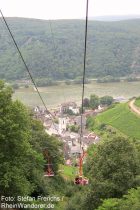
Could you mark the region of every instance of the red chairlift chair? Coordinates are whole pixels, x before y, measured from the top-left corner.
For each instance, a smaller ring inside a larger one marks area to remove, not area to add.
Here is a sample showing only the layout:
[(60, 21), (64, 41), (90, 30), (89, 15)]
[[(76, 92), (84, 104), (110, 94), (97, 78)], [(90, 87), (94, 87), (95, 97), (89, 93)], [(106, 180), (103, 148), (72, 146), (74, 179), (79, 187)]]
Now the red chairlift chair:
[(45, 172), (44, 176), (47, 177), (53, 177), (54, 175), (53, 169), (52, 168), (52, 164), (46, 164)]
[(83, 160), (86, 154), (86, 153), (83, 149), (83, 154), (80, 156), (79, 161), (79, 175), (76, 176), (74, 180), (74, 184), (79, 185), (85, 185), (89, 184), (89, 180), (85, 177), (83, 177)]
[(50, 162), (50, 158), (48, 154), (48, 152), (45, 148), (44, 152), (44, 156), (48, 163), (46, 164), (45, 165), (45, 172), (44, 176), (47, 177), (53, 177), (55, 175), (53, 170), (52, 165)]

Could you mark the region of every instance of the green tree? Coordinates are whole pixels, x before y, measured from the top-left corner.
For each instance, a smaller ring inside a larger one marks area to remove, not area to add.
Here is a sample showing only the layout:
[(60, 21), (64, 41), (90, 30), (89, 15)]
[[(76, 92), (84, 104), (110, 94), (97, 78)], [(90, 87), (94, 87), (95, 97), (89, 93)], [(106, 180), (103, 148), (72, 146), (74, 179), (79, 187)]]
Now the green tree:
[(131, 210), (129, 209), (134, 210), (139, 210), (140, 208), (140, 187), (136, 188), (138, 189), (131, 189), (129, 190), (127, 195), (124, 195), (122, 199), (115, 199), (117, 198), (111, 199), (106, 199), (102, 202), (104, 203), (96, 210)]
[(111, 96), (104, 96), (100, 98), (100, 103), (103, 105), (108, 105), (108, 106), (112, 104), (113, 102), (113, 97)]
[(99, 207), (97, 210), (120, 210), (119, 203), (119, 199), (115, 198), (110, 199), (112, 198), (108, 199), (106, 199), (104, 200), (102, 205), (100, 206)]
[(23, 195), (28, 195), (35, 192), (41, 192), (41, 194), (49, 190), (45, 187), (47, 183), (44, 178), (44, 165), (48, 160), (44, 159), (43, 150), (47, 148), (53, 168), (56, 175), (57, 173), (58, 165), (61, 161), (60, 147), (60, 143), (53, 137), (48, 136), (40, 122), (37, 121), (32, 118), (32, 115), (29, 111), (23, 104), (18, 101), (12, 101), (12, 88), (8, 87), (2, 82), (0, 82), (0, 140), (0, 195), (10, 196)]
[(92, 94), (91, 96), (90, 94), (90, 106), (93, 110), (94, 109), (98, 108), (99, 102), (100, 104), (99, 97), (96, 95)]
[[(0, 89), (0, 117), (1, 115), (0, 124), (0, 169), (1, 167), (0, 174), (0, 194), (9, 195), (21, 194), (21, 195), (30, 193), (33, 191), (34, 185), (31, 184), (27, 178), (29, 170), (29, 162), (31, 162), (29, 159), (33, 152), (29, 143), (29, 140), (31, 136), (30, 131), (30, 120), (25, 107), (21, 103), (17, 101), (13, 102), (11, 98), (12, 98), (12, 90), (8, 87), (5, 86), (3, 82), (1, 82)], [(38, 158), (38, 164), (43, 163), (43, 156), (40, 155)]]
[(118, 210), (130, 210), (128, 209), (135, 210), (139, 210), (140, 208), (140, 187), (136, 188), (138, 189), (133, 189), (129, 190), (128, 194), (123, 196), (123, 200), (122, 198), (120, 204), (120, 209)]
[(95, 123), (95, 118), (93, 116), (89, 116), (87, 119), (86, 124), (87, 128), (91, 130), (92, 130)]
[(87, 206), (89, 210), (92, 209), (96, 208), (100, 204), (102, 199), (109, 198), (118, 198), (122, 197), (122, 195), (126, 193), (128, 189), (129, 189), (136, 186), (136, 182), (139, 167), (138, 152), (135, 146), (129, 139), (122, 137), (116, 137), (113, 139), (107, 140), (101, 143), (97, 146), (96, 155), (93, 156), (88, 163), (90, 166), (90, 170), (89, 174), (91, 178), (92, 182), (89, 192), (86, 199), (85, 206)]
[(77, 125), (72, 125), (69, 127), (71, 132), (75, 132), (78, 133), (80, 127)]

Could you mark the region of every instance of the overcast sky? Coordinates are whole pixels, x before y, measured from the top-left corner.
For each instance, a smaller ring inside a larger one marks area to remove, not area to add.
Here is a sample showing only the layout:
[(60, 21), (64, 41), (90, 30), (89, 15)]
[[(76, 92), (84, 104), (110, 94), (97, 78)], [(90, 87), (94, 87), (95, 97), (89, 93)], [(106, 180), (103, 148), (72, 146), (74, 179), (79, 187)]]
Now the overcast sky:
[[(81, 18), (85, 17), (85, 10), (86, 0), (0, 0), (0, 8), (5, 16), (27, 17), (33, 18), (44, 19), (62, 19)], [(89, 0), (89, 16), (92, 17), (96, 16), (117, 15), (140, 15), (140, 0)]]

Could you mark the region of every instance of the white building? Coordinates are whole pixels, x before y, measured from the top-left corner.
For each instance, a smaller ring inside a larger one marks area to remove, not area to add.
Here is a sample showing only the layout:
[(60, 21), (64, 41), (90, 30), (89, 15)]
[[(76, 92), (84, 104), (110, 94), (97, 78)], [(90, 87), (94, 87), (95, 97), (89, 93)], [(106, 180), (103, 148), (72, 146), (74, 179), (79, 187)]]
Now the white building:
[(59, 129), (59, 133), (61, 136), (62, 132), (66, 131), (67, 127), (68, 121), (67, 117), (61, 117), (57, 120), (59, 120), (59, 127), (58, 125)]
[(71, 106), (69, 106), (69, 110), (70, 110), (75, 114), (79, 114), (79, 108)]

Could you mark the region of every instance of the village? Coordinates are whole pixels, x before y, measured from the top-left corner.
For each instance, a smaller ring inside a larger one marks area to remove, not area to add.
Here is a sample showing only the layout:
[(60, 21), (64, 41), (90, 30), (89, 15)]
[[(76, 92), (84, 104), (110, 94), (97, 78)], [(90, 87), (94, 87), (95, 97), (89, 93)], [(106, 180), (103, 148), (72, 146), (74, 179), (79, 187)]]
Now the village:
[(71, 165), (74, 157), (78, 157), (82, 152), (82, 150), (86, 151), (90, 144), (95, 144), (101, 139), (95, 133), (88, 130), (87, 131), (86, 124), (87, 118), (90, 116), (94, 116), (103, 111), (105, 109), (99, 105), (97, 109), (93, 110), (89, 109), (90, 110), (86, 109), (82, 116), (82, 137), (81, 134), (81, 120), (80, 107), (74, 102), (66, 102), (68, 103), (64, 103), (57, 107), (57, 109), (51, 111), (51, 113), (47, 113), (47, 112), (44, 108), (37, 106), (34, 109), (34, 114), (37, 119), (41, 120), (44, 126), (46, 133), (50, 135), (57, 136), (57, 137), (63, 144), (63, 151), (66, 165)]

